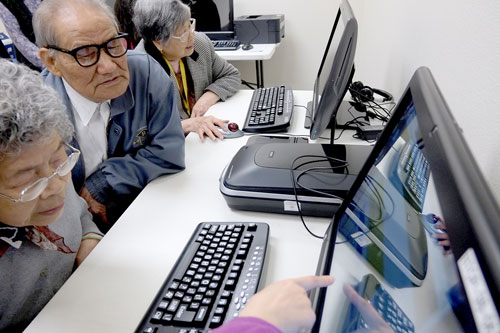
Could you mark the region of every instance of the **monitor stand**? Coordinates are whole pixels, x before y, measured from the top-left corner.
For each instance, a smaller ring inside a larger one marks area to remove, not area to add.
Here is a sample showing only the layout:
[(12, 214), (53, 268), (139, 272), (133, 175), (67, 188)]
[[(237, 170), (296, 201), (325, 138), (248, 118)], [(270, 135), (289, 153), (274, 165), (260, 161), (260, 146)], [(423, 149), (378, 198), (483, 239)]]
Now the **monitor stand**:
[[(366, 122), (366, 125), (370, 125), (370, 121), (366, 113), (358, 111), (351, 102), (344, 100), (341, 104), (335, 116), (336, 128), (345, 129), (356, 129), (357, 126), (353, 125), (349, 125), (349, 122), (357, 118), (359, 121)], [(311, 127), (312, 117), (312, 101), (307, 103), (307, 112), (305, 118), (304, 127), (308, 129)], [(331, 128), (330, 124), (327, 128)]]
[(310, 129), (312, 121), (312, 105), (313, 101), (309, 101), (306, 106), (306, 112), (304, 124), (304, 128), (309, 129)]

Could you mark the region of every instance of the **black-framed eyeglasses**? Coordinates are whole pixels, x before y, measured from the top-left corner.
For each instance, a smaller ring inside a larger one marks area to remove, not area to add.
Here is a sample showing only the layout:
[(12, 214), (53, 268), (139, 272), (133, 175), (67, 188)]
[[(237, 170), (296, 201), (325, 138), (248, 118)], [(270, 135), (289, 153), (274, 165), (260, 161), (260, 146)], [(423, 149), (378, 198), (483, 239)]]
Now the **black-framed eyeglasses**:
[(62, 177), (66, 176), (73, 169), (77, 162), (79, 158), (80, 154), (79, 150), (65, 143), (65, 148), (68, 155), (67, 159), (59, 165), (53, 173), (53, 174), (47, 177), (40, 178), (33, 183), (29, 185), (20, 192), (18, 198), (14, 198), (10, 196), (0, 193), (0, 197), (7, 199), (13, 202), (28, 202), (33, 200), (37, 198), (44, 192), (47, 187), (50, 180), (57, 175), (57, 176)]
[(128, 33), (119, 33), (117, 36), (102, 44), (84, 45), (71, 50), (64, 49), (51, 45), (48, 46), (49, 49), (53, 49), (73, 56), (79, 65), (83, 67), (89, 67), (94, 65), (100, 60), (101, 49), (104, 49), (109, 56), (113, 58), (118, 58), (124, 55), (128, 49)]

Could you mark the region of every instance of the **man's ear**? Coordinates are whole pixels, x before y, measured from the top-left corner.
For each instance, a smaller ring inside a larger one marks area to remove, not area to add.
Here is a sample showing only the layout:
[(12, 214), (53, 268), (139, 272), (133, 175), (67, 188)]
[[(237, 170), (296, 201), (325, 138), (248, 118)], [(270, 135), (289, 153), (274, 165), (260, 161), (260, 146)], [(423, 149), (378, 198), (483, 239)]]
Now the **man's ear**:
[(42, 61), (47, 68), (53, 75), (61, 77), (62, 75), (61, 71), (57, 68), (57, 62), (56, 58), (51, 55), (52, 53), (50, 49), (46, 48), (43, 47), (39, 49), (39, 54)]

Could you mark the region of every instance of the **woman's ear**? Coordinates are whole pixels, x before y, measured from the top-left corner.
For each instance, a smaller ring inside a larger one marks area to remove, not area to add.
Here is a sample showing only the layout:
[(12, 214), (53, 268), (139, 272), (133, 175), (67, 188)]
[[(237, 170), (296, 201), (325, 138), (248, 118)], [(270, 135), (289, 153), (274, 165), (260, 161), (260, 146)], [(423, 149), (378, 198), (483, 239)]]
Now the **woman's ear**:
[(162, 52), (162, 48), (160, 42), (156, 41), (153, 41), (153, 43), (157, 49), (161, 52)]

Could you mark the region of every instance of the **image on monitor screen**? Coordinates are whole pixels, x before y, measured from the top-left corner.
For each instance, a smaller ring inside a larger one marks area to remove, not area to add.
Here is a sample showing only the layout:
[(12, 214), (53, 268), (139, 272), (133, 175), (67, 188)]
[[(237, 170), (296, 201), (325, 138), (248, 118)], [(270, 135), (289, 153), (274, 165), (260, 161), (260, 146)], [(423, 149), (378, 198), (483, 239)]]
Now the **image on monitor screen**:
[(203, 32), (210, 38), (214, 40), (221, 39), (230, 39), (234, 38), (234, 23), (233, 0), (181, 0), (191, 8), (191, 17), (196, 19), (196, 30)]
[[(498, 331), (500, 327), (499, 307), (500, 273), (500, 229), (497, 222), (500, 218), (500, 209), (488, 187), (429, 69), (422, 66), (415, 72), (385, 129), (327, 230), (318, 264), (317, 274), (331, 274), (336, 277), (334, 285), (313, 294), (311, 299), (318, 316), (313, 332), (474, 332)], [(412, 176), (395, 179), (401, 166), (414, 171)], [(415, 196), (422, 194), (417, 204), (405, 191), (415, 191)], [(403, 189), (405, 184), (412, 188)]]
[[(310, 138), (314, 140), (318, 138), (328, 126), (332, 127), (332, 134), (334, 127), (336, 114), (347, 91), (354, 73), (354, 60), (357, 38), (358, 26), (352, 10), (348, 2), (344, 0), (340, 5), (327, 45), (314, 85), (312, 105), (308, 106), (308, 112), (305, 125), (306, 128), (310, 127)], [(331, 137), (331, 143), (333, 143), (333, 134)]]

